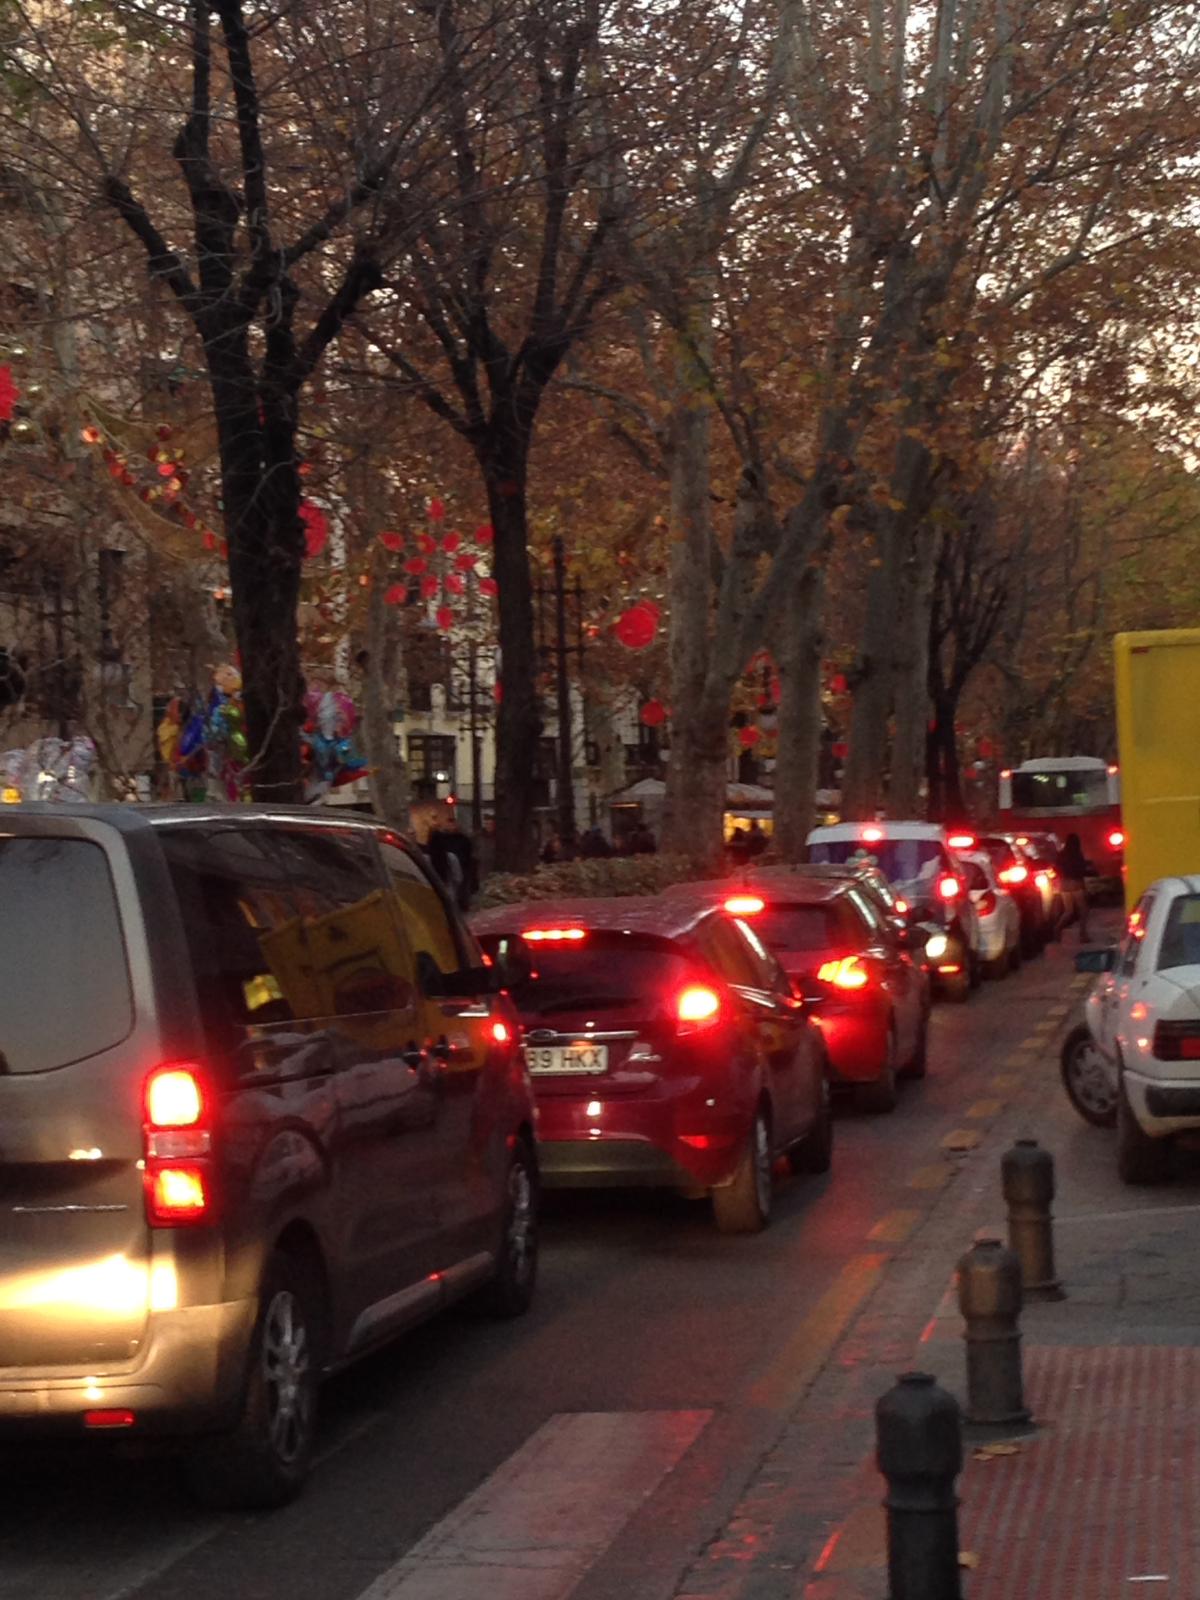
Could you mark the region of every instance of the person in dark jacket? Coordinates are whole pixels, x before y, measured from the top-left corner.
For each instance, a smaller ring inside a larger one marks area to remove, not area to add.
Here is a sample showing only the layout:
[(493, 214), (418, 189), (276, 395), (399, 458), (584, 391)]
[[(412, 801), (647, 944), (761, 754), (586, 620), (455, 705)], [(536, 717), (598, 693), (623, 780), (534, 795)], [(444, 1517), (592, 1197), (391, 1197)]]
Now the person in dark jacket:
[(1078, 922), (1081, 944), (1088, 942), (1088, 900), (1086, 886), (1088, 866), (1078, 834), (1071, 832), (1057, 854), (1056, 867), (1060, 881), (1063, 906), (1056, 932), (1057, 935), (1073, 922)]
[(611, 857), (613, 853), (613, 847), (598, 826), (591, 826), (583, 835), (580, 841), (580, 855), (586, 859), (598, 859)]
[(466, 912), (470, 907), (472, 897), (478, 888), (478, 876), (474, 848), (470, 839), (459, 827), (456, 813), (453, 807), (440, 807), (429, 836), (427, 851), (431, 864), (460, 910)]

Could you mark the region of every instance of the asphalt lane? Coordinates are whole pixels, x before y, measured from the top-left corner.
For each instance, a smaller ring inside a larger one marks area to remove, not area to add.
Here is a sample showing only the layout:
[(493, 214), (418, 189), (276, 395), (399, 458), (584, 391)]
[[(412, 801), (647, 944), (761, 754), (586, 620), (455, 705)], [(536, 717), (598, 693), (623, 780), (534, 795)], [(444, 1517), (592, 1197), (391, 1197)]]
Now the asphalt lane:
[[(0, 1600), (208, 1600), (222, 1591), (238, 1600), (355, 1600), (367, 1593), (390, 1593), (388, 1572), (555, 1419), (572, 1414), (704, 1414), (694, 1441), (654, 1487), (633, 1489), (621, 1531), (569, 1590), (581, 1600), (668, 1600), (696, 1552), (711, 1539), (858, 1311), (873, 1294), (886, 1305), (889, 1261), (1007, 1099), (1006, 1059), (1035, 1039), (1046, 1008), (1062, 999), (1069, 978), (1067, 953), (1055, 947), (1015, 976), (985, 986), (966, 1004), (935, 1007), (928, 1078), (906, 1086), (894, 1115), (870, 1118), (846, 1112), (838, 1120), (833, 1171), (826, 1178), (781, 1178), (771, 1228), (754, 1238), (722, 1238), (713, 1228), (707, 1207), (653, 1194), (552, 1195), (544, 1217), (542, 1275), (535, 1309), (519, 1322), (499, 1325), (457, 1313), (425, 1327), (330, 1384), (323, 1400), (322, 1463), (301, 1502), (271, 1515), (215, 1515), (193, 1508), (163, 1462), (26, 1456), (1, 1462)], [(581, 1525), (594, 1513), (585, 1479), (579, 1491)]]

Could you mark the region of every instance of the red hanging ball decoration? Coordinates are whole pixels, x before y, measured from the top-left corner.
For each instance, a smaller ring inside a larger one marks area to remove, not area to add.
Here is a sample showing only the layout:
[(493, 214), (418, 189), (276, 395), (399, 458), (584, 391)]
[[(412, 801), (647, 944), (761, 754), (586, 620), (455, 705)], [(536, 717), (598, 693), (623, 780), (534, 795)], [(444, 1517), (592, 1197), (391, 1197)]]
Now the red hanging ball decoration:
[(437, 498), (432, 498), (429, 503), (428, 516), (431, 521), (439, 521), (444, 518), (445, 512), (444, 502)]
[(843, 761), (848, 756), (849, 750), (848, 742), (843, 741), (835, 741), (832, 746), (832, 754), (836, 760)]
[(407, 590), (405, 586), (400, 584), (394, 584), (387, 589), (384, 595), (385, 603), (389, 605), (399, 605), (405, 602), (407, 595)]
[(436, 597), (440, 588), (439, 579), (433, 575), (422, 578), (420, 589), (422, 598), (427, 600)]
[(475, 568), (478, 558), (474, 553), (464, 552), (457, 555), (454, 562), (455, 568), (461, 572), (470, 572)]
[(447, 630), (451, 628), (455, 619), (455, 612), (449, 606), (443, 606), (438, 608), (435, 614), (435, 618), (438, 628), (442, 630)]
[[(321, 508), (311, 501), (306, 500), (301, 503), (300, 516), (305, 532), (306, 555), (310, 558), (318, 556), (325, 549), (329, 535), (329, 526), (327, 518)], [(174, 475), (173, 465), (168, 475)]]
[(465, 590), (465, 581), (461, 573), (450, 573), (445, 580), (445, 587), (448, 593), (455, 595), (462, 595)]
[(404, 548), (404, 540), (401, 534), (393, 532), (382, 532), (379, 536), (379, 541), (384, 548), (393, 552), (397, 552)]
[(618, 640), (629, 649), (638, 650), (646, 648), (654, 641), (658, 627), (658, 619), (642, 605), (635, 605), (627, 610), (618, 618), (613, 631)]
[(640, 719), (643, 725), (650, 727), (660, 726), (666, 721), (667, 713), (665, 705), (658, 699), (645, 702), (640, 711)]
[(498, 593), (498, 583), (493, 577), (482, 577), (479, 582), (479, 588), (482, 595), (489, 597), (495, 597)]
[(830, 681), (830, 689), (833, 694), (838, 695), (845, 694), (848, 690), (848, 681), (845, 674), (839, 673), (834, 675)]
[(757, 726), (751, 725), (739, 729), (739, 741), (743, 748), (751, 748), (759, 742), (762, 736), (761, 731)]
[(442, 549), (447, 553), (451, 554), (458, 550), (462, 541), (462, 536), (457, 530), (452, 530), (446, 534), (442, 540)]
[(437, 541), (434, 537), (427, 533), (421, 533), (417, 539), (417, 545), (421, 552), (426, 555), (431, 555), (435, 553), (438, 547)]
[(429, 563), (424, 557), (416, 556), (407, 559), (403, 564), (403, 570), (412, 575), (419, 575), (426, 572)]
[(491, 545), (494, 541), (494, 531), (493, 526), (488, 522), (477, 527), (474, 536), (477, 542), (483, 545)]

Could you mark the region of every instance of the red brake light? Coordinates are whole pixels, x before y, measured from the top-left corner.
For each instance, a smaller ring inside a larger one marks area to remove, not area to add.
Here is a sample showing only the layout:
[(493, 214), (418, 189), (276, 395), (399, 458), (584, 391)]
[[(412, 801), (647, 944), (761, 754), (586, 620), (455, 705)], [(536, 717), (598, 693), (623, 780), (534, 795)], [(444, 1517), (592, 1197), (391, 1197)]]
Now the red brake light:
[(1125, 834), (1123, 830), (1119, 829), (1113, 829), (1108, 835), (1108, 843), (1111, 848), (1116, 849), (1120, 849), (1125, 844)]
[(895, 909), (898, 915), (903, 916), (907, 915), (910, 908), (907, 901), (902, 898), (897, 898), (895, 902)]
[(877, 842), (883, 840), (884, 836), (884, 830), (876, 826), (866, 826), (861, 831), (861, 837), (863, 841), (870, 842)]
[(690, 985), (681, 992), (676, 1003), (677, 1020), (682, 1025), (692, 1028), (713, 1024), (719, 1020), (722, 1008), (720, 995), (714, 990), (704, 985)]
[(133, 1427), (136, 1421), (135, 1413), (131, 1410), (122, 1408), (89, 1410), (83, 1414), (84, 1427), (91, 1429), (123, 1429)]
[(966, 850), (973, 849), (977, 842), (975, 836), (969, 833), (957, 833), (949, 836), (948, 843), (951, 848)]
[(818, 970), (818, 978), (838, 988), (849, 991), (862, 990), (869, 983), (869, 973), (856, 955), (824, 962)]
[(147, 1219), (152, 1227), (170, 1227), (211, 1220), (212, 1206), (208, 1157), (212, 1148), (208, 1102), (201, 1076), (189, 1065), (167, 1064), (152, 1071), (144, 1084), (144, 1190)]
[(1048, 887), (1052, 880), (1052, 873), (1048, 871), (1040, 871), (1035, 874), (1035, 882), (1040, 889), (1044, 889)]
[(735, 895), (728, 898), (724, 903), (724, 910), (730, 915), (739, 917), (757, 915), (764, 910), (765, 903), (760, 897), (752, 895)]
[(1017, 864), (1001, 870), (998, 874), (999, 881), (1005, 885), (1014, 885), (1026, 882), (1029, 876), (1028, 868), (1022, 864)]
[(508, 1043), (511, 1037), (511, 1032), (507, 1024), (502, 1020), (497, 1020), (492, 1023), (491, 1031), (493, 1039), (496, 1043), (503, 1044)]
[(536, 928), (526, 930), (522, 936), (527, 942), (537, 943), (542, 942), (560, 943), (565, 942), (580, 942), (588, 936), (586, 930), (578, 926), (568, 928)]
[(941, 898), (948, 901), (956, 898), (962, 893), (962, 886), (958, 878), (952, 875), (943, 875), (938, 882), (938, 892)]

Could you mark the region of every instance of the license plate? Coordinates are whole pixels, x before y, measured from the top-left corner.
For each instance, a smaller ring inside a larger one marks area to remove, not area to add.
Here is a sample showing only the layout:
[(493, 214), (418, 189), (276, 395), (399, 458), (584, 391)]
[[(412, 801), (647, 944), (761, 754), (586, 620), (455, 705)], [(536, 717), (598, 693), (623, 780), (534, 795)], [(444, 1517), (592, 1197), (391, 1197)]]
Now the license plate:
[(531, 1075), (546, 1074), (595, 1075), (606, 1073), (608, 1064), (608, 1050), (606, 1045), (578, 1043), (566, 1046), (526, 1046), (525, 1051), (526, 1064)]

